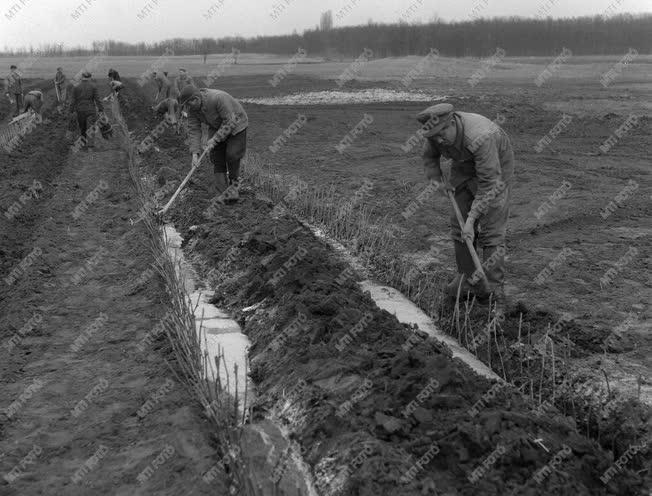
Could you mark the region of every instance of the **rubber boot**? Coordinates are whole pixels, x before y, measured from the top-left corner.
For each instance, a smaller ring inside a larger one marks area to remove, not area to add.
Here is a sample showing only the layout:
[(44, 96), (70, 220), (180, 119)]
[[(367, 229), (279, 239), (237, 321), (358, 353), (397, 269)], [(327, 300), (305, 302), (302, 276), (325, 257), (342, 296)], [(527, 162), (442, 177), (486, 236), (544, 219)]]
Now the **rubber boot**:
[(459, 290), (460, 297), (466, 297), (469, 292), (473, 293), (473, 287), (468, 283), (467, 278), (464, 274), (459, 273), (446, 285), (446, 295), (454, 301), (457, 297)]
[(219, 200), (222, 204), (226, 198), (226, 193), (228, 186), (228, 181), (226, 173), (214, 173), (213, 179), (212, 190), (212, 196), (218, 196), (221, 198)]
[[(458, 289), (460, 289), (460, 295), (465, 296), (470, 292), (474, 293), (474, 287), (468, 282), (475, 270), (473, 260), (465, 244), (460, 241), (454, 240), (454, 245), (456, 262), (458, 273), (454, 279), (446, 285), (446, 293), (451, 298), (456, 298), (458, 293)], [(462, 277), (464, 280), (461, 289), (459, 288)]]
[(236, 203), (239, 199), (239, 160), (237, 163), (233, 163), (229, 164), (229, 188), (227, 189), (225, 201), (228, 203)]
[(483, 254), (483, 266), (490, 286), (490, 290), (497, 315), (505, 313), (507, 304), (504, 289), (505, 246), (484, 247)]
[(95, 138), (96, 132), (93, 130), (88, 130), (87, 135), (86, 142), (87, 150), (90, 151), (95, 148)]

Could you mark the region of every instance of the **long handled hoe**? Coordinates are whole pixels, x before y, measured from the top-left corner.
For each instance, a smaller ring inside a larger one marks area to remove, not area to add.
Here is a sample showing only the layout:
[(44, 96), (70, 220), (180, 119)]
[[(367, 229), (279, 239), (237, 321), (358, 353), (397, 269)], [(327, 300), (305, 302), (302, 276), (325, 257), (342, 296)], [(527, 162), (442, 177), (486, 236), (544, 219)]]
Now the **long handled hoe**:
[[(482, 266), (482, 264), (478, 256), (472, 241), (465, 237), (464, 240), (473, 260), (476, 270), (481, 277), (483, 282), (488, 289), (489, 286), (488, 280)], [(458, 222), (460, 226), (460, 230), (463, 230), (465, 223), (458, 205), (452, 192), (448, 191), (448, 195), (451, 202), (457, 218)]]
[[(202, 161), (205, 156), (211, 149), (211, 147), (206, 147), (200, 156), (196, 164), (192, 167), (187, 175), (177, 189), (165, 206), (160, 210), (157, 213), (158, 216), (165, 214), (172, 204), (176, 199), (179, 194), (191, 177), (200, 165)], [(218, 135), (215, 133), (214, 137)]]

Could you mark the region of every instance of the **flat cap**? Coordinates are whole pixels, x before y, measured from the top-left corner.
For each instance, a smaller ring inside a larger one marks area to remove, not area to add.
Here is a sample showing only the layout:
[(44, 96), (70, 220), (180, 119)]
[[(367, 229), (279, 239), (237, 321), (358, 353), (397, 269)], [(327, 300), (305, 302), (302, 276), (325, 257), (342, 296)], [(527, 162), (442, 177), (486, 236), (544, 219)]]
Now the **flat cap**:
[(81, 73), (81, 77), (86, 79), (90, 79), (92, 76), (90, 72), (86, 70), (85, 70)]
[(186, 85), (180, 92), (178, 101), (180, 105), (184, 105), (187, 101), (195, 96), (200, 95), (199, 89), (192, 85)]
[(448, 103), (440, 103), (429, 107), (417, 114), (416, 118), (423, 126), (423, 137), (431, 137), (440, 131), (452, 116), (454, 109), (453, 105)]

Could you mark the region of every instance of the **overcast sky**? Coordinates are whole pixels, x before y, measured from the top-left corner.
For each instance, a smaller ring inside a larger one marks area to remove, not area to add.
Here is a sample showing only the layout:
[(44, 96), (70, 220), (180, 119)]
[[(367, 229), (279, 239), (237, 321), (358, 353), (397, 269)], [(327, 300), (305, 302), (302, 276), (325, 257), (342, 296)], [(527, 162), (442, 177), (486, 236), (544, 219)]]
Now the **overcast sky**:
[(89, 44), (93, 40), (113, 39), (130, 42), (155, 41), (175, 37), (189, 38), (194, 37), (250, 36), (291, 33), (295, 29), (299, 32), (317, 25), (321, 12), (331, 9), (335, 26), (352, 25), (365, 23), (370, 19), (377, 22), (397, 22), (401, 17), (408, 22), (421, 21), (426, 22), (436, 15), (446, 20), (463, 20), (481, 16), (486, 17), (515, 15), (532, 17), (539, 13), (556, 17), (652, 12), (652, 0), (460, 0), (443, 2), (428, 0), (184, 0), (0, 0), (0, 48), (33, 45), (35, 49), (40, 43), (62, 43), (67, 47)]

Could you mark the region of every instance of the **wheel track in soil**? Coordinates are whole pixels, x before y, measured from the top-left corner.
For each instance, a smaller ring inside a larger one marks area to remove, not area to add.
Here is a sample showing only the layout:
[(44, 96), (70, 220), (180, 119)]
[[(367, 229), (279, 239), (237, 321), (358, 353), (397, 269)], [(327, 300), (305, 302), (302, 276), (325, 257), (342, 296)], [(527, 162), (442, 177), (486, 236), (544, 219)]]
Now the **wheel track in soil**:
[[(0, 495), (64, 494), (69, 495), (106, 494), (213, 494), (224, 490), (219, 479), (208, 486), (200, 477), (214, 465), (209, 424), (200, 416), (185, 386), (179, 383), (163, 359), (170, 358), (166, 342), (159, 339), (152, 348), (141, 353), (135, 348), (139, 340), (165, 315), (165, 294), (157, 277), (136, 283), (152, 261), (147, 248), (147, 237), (142, 227), (130, 227), (128, 221), (139, 207), (130, 183), (126, 157), (116, 138), (99, 144), (96, 152), (71, 154), (59, 163), (64, 125), (57, 120), (46, 129), (36, 129), (24, 146), (33, 146), (37, 159), (56, 161), (54, 168), (40, 167), (32, 171), (48, 191), (40, 200), (34, 200), (26, 225), (17, 228), (21, 234), (12, 241), (20, 244), (23, 255), (38, 247), (43, 253), (11, 287), (2, 280), (0, 337), (3, 346), (34, 313), (42, 316), (42, 321), (11, 350), (0, 346), (2, 373), (0, 393), (0, 472), (5, 476), (36, 447), (38, 455), (33, 464), (26, 464), (19, 477), (10, 483), (4, 478), (0, 479)], [(169, 444), (175, 452), (142, 484), (136, 479)], [(109, 450), (78, 484), (70, 479), (103, 445)], [(102, 181), (109, 185), (76, 221), (71, 213)], [(141, 419), (136, 413), (162, 386), (166, 392)], [(70, 412), (92, 391), (100, 392), (77, 417)], [(73, 278), (83, 267), (89, 268), (94, 256), (97, 262), (75, 285)], [(86, 331), (90, 334), (76, 353), (70, 347)], [(2, 269), (4, 279), (20, 258)], [(17, 400), (21, 403), (15, 414), (7, 409)], [(91, 333), (89, 325), (105, 323)]]

